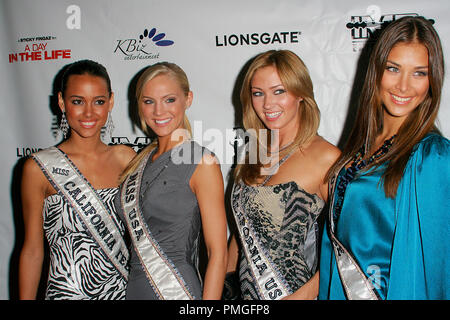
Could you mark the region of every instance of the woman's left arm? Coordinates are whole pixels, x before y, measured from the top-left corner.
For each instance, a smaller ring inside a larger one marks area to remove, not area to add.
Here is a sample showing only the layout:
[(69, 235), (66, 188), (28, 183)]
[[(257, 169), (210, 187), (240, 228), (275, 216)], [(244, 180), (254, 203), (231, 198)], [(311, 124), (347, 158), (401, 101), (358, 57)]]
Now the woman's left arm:
[[(315, 180), (317, 183), (317, 193), (324, 202), (327, 202), (328, 198), (328, 183), (325, 179), (327, 172), (340, 155), (339, 149), (324, 140), (318, 140), (321, 142), (315, 150), (315, 151), (312, 155), (315, 165), (315, 170), (310, 172), (316, 177)], [(283, 298), (283, 300), (312, 300), (318, 298), (319, 286), (319, 269), (303, 286), (302, 286), (292, 294)]]
[(201, 215), (203, 232), (208, 256), (208, 262), (204, 281), (203, 300), (210, 300), (221, 299), (222, 292), (227, 265), (227, 229), (226, 216), (224, 202), (224, 190), (222, 174), (216, 159), (213, 155), (206, 155), (202, 158), (202, 162), (197, 167), (190, 181), (190, 185), (197, 198), (199, 204)]
[(450, 141), (437, 135), (432, 135), (421, 142), (416, 150), (409, 160), (397, 192), (396, 203), (396, 223), (391, 256), (389, 286), (387, 299), (402, 300), (400, 299), (417, 300), (433, 299), (446, 300), (450, 298), (450, 263), (448, 257), (450, 251), (449, 238), (450, 188)]

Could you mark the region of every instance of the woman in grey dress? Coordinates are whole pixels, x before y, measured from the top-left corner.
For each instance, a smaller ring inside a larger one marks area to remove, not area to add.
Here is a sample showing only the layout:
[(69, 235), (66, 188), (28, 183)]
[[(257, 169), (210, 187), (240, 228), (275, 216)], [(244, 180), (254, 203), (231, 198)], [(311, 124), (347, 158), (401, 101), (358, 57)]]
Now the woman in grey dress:
[[(153, 131), (157, 137), (154, 142), (145, 148), (132, 162), (123, 175), (120, 195), (116, 199), (116, 204), (128, 228), (134, 249), (131, 254), (130, 273), (126, 299), (220, 299), (223, 286), (226, 264), (226, 221), (223, 197), (223, 181), (220, 167), (215, 158), (209, 151), (190, 139), (190, 126), (184, 112), (191, 104), (193, 95), (189, 88), (188, 80), (183, 70), (173, 63), (162, 62), (148, 67), (138, 80), (136, 93), (141, 126), (144, 132)], [(203, 233), (208, 255), (208, 262), (203, 286), (198, 270), (198, 246), (201, 228)]]
[[(256, 163), (251, 160), (255, 152), (250, 149), (246, 155), (245, 162), (237, 164), (231, 202), (238, 232), (230, 242), (228, 271), (232, 272), (237, 270), (238, 258), (238, 243), (242, 247), (239, 266), (239, 277), (242, 299), (314, 299), (318, 293), (317, 251), (318, 229), (317, 219), (327, 199), (327, 184), (323, 182), (328, 169), (339, 155), (339, 150), (317, 134), (320, 117), (319, 110), (314, 99), (312, 83), (306, 67), (298, 56), (288, 50), (272, 50), (258, 55), (252, 62), (246, 74), (241, 92), (241, 99), (243, 107), (243, 123), (247, 132), (258, 131), (260, 136), (250, 136), (250, 142), (259, 145), (259, 150), (267, 150), (266, 159), (260, 151)], [(264, 146), (261, 132), (266, 132), (272, 137), (269, 145)]]

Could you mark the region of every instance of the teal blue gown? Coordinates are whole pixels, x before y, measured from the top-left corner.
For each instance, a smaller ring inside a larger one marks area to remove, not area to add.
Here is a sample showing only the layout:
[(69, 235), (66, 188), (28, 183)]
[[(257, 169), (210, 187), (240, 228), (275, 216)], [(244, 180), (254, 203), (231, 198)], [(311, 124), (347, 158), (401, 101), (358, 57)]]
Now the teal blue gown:
[[(379, 182), (385, 166), (364, 172), (347, 185), (341, 213), (336, 226), (337, 237), (352, 254), (373, 285), (381, 299), (398, 300), (450, 299), (450, 239), (449, 235), (450, 199), (450, 140), (433, 133), (428, 135), (415, 146), (406, 167), (395, 198), (386, 198), (383, 187)], [(333, 249), (328, 237), (328, 224), (324, 229), (321, 251), (319, 300), (346, 298), (337, 268)], [(340, 172), (338, 179), (342, 176), (345, 169)]]

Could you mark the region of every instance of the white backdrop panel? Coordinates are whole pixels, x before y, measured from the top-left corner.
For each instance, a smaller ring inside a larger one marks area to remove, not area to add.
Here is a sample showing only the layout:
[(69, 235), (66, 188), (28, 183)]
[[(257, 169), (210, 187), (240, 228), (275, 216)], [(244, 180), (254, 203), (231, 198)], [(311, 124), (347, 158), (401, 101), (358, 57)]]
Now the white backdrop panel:
[[(56, 116), (51, 103), (55, 85), (55, 77), (65, 65), (76, 60), (89, 58), (104, 64), (110, 73), (115, 99), (113, 117), (116, 129), (113, 135), (113, 142), (127, 141), (137, 148), (145, 135), (134, 127), (130, 118), (130, 97), (136, 76), (147, 65), (164, 60), (178, 63), (188, 73), (195, 100), (187, 113), (194, 127), (194, 138), (218, 153), (222, 163), (222, 172), (226, 181), (231, 168), (232, 148), (228, 145), (233, 136), (225, 137), (236, 126), (237, 90), (239, 86), (239, 76), (246, 63), (258, 53), (271, 49), (288, 49), (297, 53), (309, 68), (314, 84), (315, 94), (322, 116), (319, 133), (336, 145), (342, 140), (342, 135), (354, 97), (352, 93), (359, 83), (355, 83), (361, 51), (368, 35), (384, 21), (389, 21), (405, 14), (422, 15), (433, 21), (443, 43), (445, 58), (449, 58), (450, 25), (448, 18), (450, 3), (446, 0), (425, 1), (421, 0), (380, 0), (376, 1), (354, 0), (337, 1), (329, 0), (302, 1), (294, 0), (270, 1), (264, 0), (240, 1), (236, 0), (222, 1), (200, 0), (193, 1), (109, 0), (0, 0), (0, 77), (1, 114), (0, 137), (3, 149), (0, 166), (0, 200), (3, 206), (0, 216), (0, 299), (16, 298), (17, 255), (22, 236), (18, 188), (22, 158), (34, 150), (56, 144), (62, 139), (55, 129)], [(449, 83), (447, 75), (439, 118), (443, 135), (450, 136)], [(155, 37), (140, 40), (139, 36), (154, 28), (166, 36), (162, 39), (174, 41), (170, 46), (156, 46)]]

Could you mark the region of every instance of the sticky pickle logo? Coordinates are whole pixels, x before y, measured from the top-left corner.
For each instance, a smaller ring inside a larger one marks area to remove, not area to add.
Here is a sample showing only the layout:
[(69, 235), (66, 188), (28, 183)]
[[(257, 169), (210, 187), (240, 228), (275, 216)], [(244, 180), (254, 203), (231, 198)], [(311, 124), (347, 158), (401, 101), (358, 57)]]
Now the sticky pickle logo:
[[(350, 30), (353, 48), (353, 52), (360, 52), (364, 47), (367, 41), (374, 41), (373, 37), (372, 37), (376, 30), (380, 29), (389, 23), (400, 18), (407, 16), (419, 16), (419, 13), (405, 13), (385, 14), (381, 14), (381, 8), (375, 5), (367, 6), (366, 15), (355, 16), (351, 16), (350, 22), (346, 24), (346, 28)], [(434, 20), (430, 19), (430, 23), (434, 23)]]
[[(36, 35), (32, 36), (22, 37), (17, 40), (18, 43), (24, 43), (23, 49), (16, 52), (9, 53), (8, 57), (9, 63), (22, 62), (46, 61), (66, 59), (71, 59), (72, 50), (67, 48), (63, 49), (51, 49), (49, 45), (50, 41), (56, 40), (56, 37), (52, 35)], [(70, 30), (81, 29), (81, 10), (79, 6), (73, 5), (67, 6), (66, 13), (69, 15), (66, 21), (66, 27)]]
[(165, 47), (173, 45), (174, 41), (166, 39), (165, 40), (166, 34), (162, 32), (158, 32), (156, 28), (151, 28), (150, 30), (146, 28), (139, 35), (137, 38), (120, 39), (116, 40), (116, 46), (114, 50), (114, 54), (122, 54), (125, 61), (126, 60), (156, 59), (160, 58), (159, 57), (160, 53), (151, 51), (156, 47)]
[(51, 49), (49, 45), (50, 41), (56, 40), (56, 37), (51, 35), (45, 35), (41, 36), (37, 36), (18, 38), (17, 43), (24, 44), (23, 49), (19, 52), (10, 53), (8, 56), (9, 63), (20, 62), (49, 61), (51, 60), (70, 59), (71, 57), (71, 49)]

